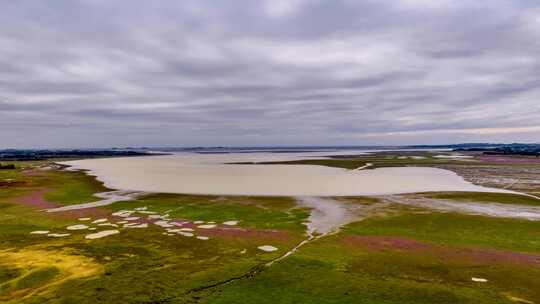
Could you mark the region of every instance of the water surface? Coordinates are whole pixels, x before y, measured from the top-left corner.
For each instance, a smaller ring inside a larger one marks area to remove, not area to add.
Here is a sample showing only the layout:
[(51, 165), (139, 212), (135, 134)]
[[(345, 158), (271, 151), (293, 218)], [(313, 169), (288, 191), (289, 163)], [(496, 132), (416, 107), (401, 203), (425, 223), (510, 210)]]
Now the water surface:
[[(370, 170), (351, 170), (312, 165), (283, 165), (231, 164), (241, 162), (260, 162), (294, 160), (310, 158), (324, 158), (329, 152), (313, 152), (311, 153), (249, 153), (207, 154), (185, 153), (162, 156), (90, 159), (64, 162), (63, 164), (86, 170), (111, 189), (148, 192), (220, 195), (300, 196), (346, 196), (379, 195), (440, 191), (510, 192), (506, 190), (482, 187), (469, 183), (453, 172), (436, 168), (412, 167), (381, 168)], [(351, 155), (351, 150), (342, 152)], [(332, 156), (340, 153), (332, 151)]]

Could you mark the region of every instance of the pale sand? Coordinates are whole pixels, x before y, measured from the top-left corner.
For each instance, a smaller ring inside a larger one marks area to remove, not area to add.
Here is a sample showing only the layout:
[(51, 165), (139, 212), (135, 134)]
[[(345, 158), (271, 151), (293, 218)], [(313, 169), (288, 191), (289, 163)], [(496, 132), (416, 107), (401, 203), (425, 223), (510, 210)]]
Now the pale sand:
[(143, 214), (155, 214), (158, 212), (150, 211), (137, 211), (138, 213)]
[(109, 220), (105, 218), (102, 218), (100, 219), (95, 220), (91, 223), (94, 224), (106, 222)]
[(128, 228), (139, 225), (141, 223), (136, 222), (133, 222), (125, 224), (124, 223), (123, 228)]
[(180, 227), (184, 225), (190, 223), (186, 221), (182, 221), (184, 222), (170, 222), (171, 225), (172, 223), (172, 225)]
[(197, 226), (197, 228), (206, 229), (211, 229), (217, 227), (217, 225), (213, 224), (208, 224), (206, 225), (201, 225)]
[(68, 233), (51, 233), (46, 235), (50, 237), (55, 237), (57, 238), (70, 236), (70, 234)]
[(159, 221), (155, 221), (154, 224), (161, 227), (166, 228), (170, 228), (176, 226), (174, 225), (173, 225), (166, 221), (161, 220)]
[(187, 232), (181, 232), (183, 231), (177, 233), (183, 236), (189, 237), (193, 237), (194, 235), (193, 233)]
[(177, 233), (183, 230), (176, 228), (175, 229), (167, 228), (166, 231), (170, 233)]
[(473, 277), (470, 279), (475, 282), (487, 282), (488, 280), (483, 278), (479, 278)]
[(435, 155), (434, 158), (445, 159), (471, 159), (475, 158), (473, 156), (463, 155)]
[(209, 240), (209, 237), (205, 236), (197, 236), (196, 238), (200, 240)]
[(260, 250), (267, 252), (272, 252), (277, 250), (279, 249), (273, 246), (268, 245), (264, 245), (262, 246), (256, 247)]
[(44, 231), (46, 230), (42, 231), (41, 230), (37, 231), (33, 231), (29, 233), (32, 234), (36, 234), (40, 235), (45, 234), (47, 234), (51, 231)]
[(366, 164), (357, 168), (352, 171), (355, 171), (362, 170), (370, 167), (374, 165), (371, 163), (366, 163)]
[(238, 224), (238, 221), (234, 220), (236, 221), (226, 221), (222, 223), (225, 225), (230, 226), (234, 226)]
[(114, 216), (123, 217), (127, 217), (132, 216), (130, 215), (134, 212), (132, 211), (126, 210), (122, 210), (114, 213), (111, 214)]
[(87, 217), (83, 218), (78, 218), (79, 221), (87, 221), (91, 220), (91, 218)]
[[(115, 189), (125, 189), (129, 191), (223, 195), (301, 196), (343, 196), (376, 195), (438, 191), (511, 192), (506, 190), (482, 187), (471, 184), (453, 172), (437, 168), (415, 167), (380, 168), (369, 170), (350, 170), (320, 166), (306, 165), (245, 165), (223, 164), (232, 162), (271, 161), (283, 159), (285, 156), (264, 154), (258, 155), (235, 153), (220, 155), (203, 155), (186, 153), (176, 155), (141, 157), (92, 159), (62, 162), (75, 168), (89, 170), (89, 174), (94, 175), (108, 187)], [(288, 155), (286, 159), (293, 159), (300, 157)]]
[(119, 230), (105, 230), (95, 233), (86, 235), (85, 238), (88, 239), (96, 239), (112, 235), (120, 233), (119, 232)]
[(419, 160), (426, 159), (426, 157), (422, 156), (400, 156), (396, 158), (399, 159), (408, 159)]
[(78, 224), (80, 225), (75, 225), (69, 226), (65, 229), (69, 230), (82, 230), (90, 228), (86, 225)]
[(140, 224), (132, 225), (126, 226), (128, 225), (124, 225), (124, 228), (148, 228), (148, 224), (146, 223), (142, 223)]
[(99, 226), (107, 226), (114, 227), (118, 227), (118, 225), (116, 224), (105, 222), (107, 223), (101, 223), (96, 225)]

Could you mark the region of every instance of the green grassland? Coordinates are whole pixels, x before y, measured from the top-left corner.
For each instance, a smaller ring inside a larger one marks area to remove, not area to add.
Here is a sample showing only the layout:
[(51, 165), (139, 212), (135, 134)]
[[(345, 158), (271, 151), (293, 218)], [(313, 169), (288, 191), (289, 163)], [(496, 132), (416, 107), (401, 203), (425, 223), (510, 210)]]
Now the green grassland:
[[(310, 159), (291, 161), (258, 163), (261, 164), (302, 164), (317, 165), (350, 169), (355, 169), (363, 166), (368, 163), (373, 164), (365, 170), (387, 167), (397, 167), (414, 165), (417, 166), (435, 166), (449, 164), (454, 164), (461, 165), (468, 162), (458, 160), (434, 158), (432, 154), (422, 152), (412, 153), (407, 153), (399, 152), (399, 154), (393, 154), (389, 152), (361, 155), (356, 156), (352, 155), (326, 159)], [(426, 157), (423, 159), (413, 159), (408, 156), (417, 156)], [(404, 159), (399, 158), (405, 156), (409, 157)]]
[[(204, 294), (202, 303), (515, 303), (515, 297), (527, 301), (538, 301), (540, 284), (535, 278), (540, 274), (540, 270), (521, 266), (476, 264), (465, 261), (448, 261), (442, 258), (435, 258), (428, 254), (402, 251), (398, 250), (370, 251), (345, 245), (342, 241), (343, 235), (337, 235), (311, 243), (289, 259), (283, 261), (250, 280), (242, 280)], [(489, 278), (488, 283), (477, 283), (470, 280), (474, 275)]]
[[(454, 214), (433, 213), (429, 214), (406, 214), (369, 219), (348, 225), (338, 234), (318, 240), (304, 247), (292, 257), (272, 267), (254, 279), (239, 281), (206, 294), (203, 303), (498, 303), (517, 303), (537, 302), (540, 298), (540, 282), (536, 279), (540, 274), (540, 266), (517, 265), (507, 262), (495, 263), (489, 260), (489, 253), (486, 260), (471, 261), (461, 256), (452, 260), (452, 253), (467, 250), (487, 250), (507, 250), (513, 252), (529, 252), (536, 256), (540, 251), (540, 223), (520, 220), (504, 220)], [(440, 246), (442, 255), (437, 255), (429, 250), (417, 251), (390, 247), (378, 250), (371, 250), (346, 242), (349, 236), (406, 238), (433, 246)], [(476, 283), (470, 279), (476, 276), (489, 279), (488, 283)]]
[(432, 212), (427, 214), (409, 213), (384, 217), (375, 217), (351, 224), (344, 228), (344, 232), (357, 235), (380, 235), (401, 236), (444, 245), (468, 245), (525, 252), (540, 253), (540, 222), (534, 221), (476, 216), (453, 213), (442, 213)]
[(49, 201), (64, 205), (79, 204), (95, 200), (94, 194), (100, 192), (108, 191), (109, 190), (100, 182), (94, 179), (89, 179), (87, 175), (81, 172), (70, 172), (64, 171), (62, 172), (54, 171), (47, 174), (47, 183), (50, 185), (51, 191), (46, 194), (45, 198)]
[[(433, 156), (446, 153), (428, 152), (410, 152), (398, 151), (394, 152), (376, 152), (372, 154), (361, 155), (339, 156), (323, 159), (308, 159), (291, 161), (263, 162), (257, 164), (300, 164), (317, 165), (341, 168), (350, 169), (355, 169), (363, 166), (369, 162), (373, 165), (364, 170), (388, 167), (419, 166), (428, 166), (432, 167), (449, 166), (476, 166), (483, 165), (491, 167), (503, 166), (509, 166), (509, 164), (489, 162), (485, 160), (481, 160), (474, 155), (470, 155), (474, 158), (461, 159), (437, 158)], [(527, 168), (533, 166), (539, 166), (534, 164), (511, 164), (511, 166), (519, 168)], [(422, 159), (414, 158), (418, 156)]]
[(173, 218), (177, 218), (194, 221), (199, 220), (221, 222), (233, 220), (241, 220), (241, 225), (245, 227), (263, 229), (272, 229), (289, 230), (302, 233), (306, 227), (302, 223), (309, 215), (308, 210), (297, 207), (294, 200), (290, 198), (262, 197), (220, 197), (188, 195), (157, 194), (143, 197), (137, 200), (136, 204), (130, 201), (126, 202), (119, 202), (106, 208), (115, 211), (132, 208), (135, 206), (151, 206), (151, 210), (161, 213), (167, 213)]
[[(146, 229), (124, 229), (120, 234), (96, 240), (85, 240), (85, 232), (74, 231), (64, 239), (28, 234), (36, 230), (65, 231), (66, 226), (80, 223), (76, 217), (42, 212), (38, 207), (22, 203), (20, 197), (44, 190), (43, 199), (60, 206), (96, 200), (92, 194), (108, 190), (93, 178), (77, 172), (36, 169), (45, 162), (17, 164), (18, 170), (0, 170), (0, 180), (9, 179), (23, 182), (0, 188), (0, 303), (78, 303), (397, 303), (540, 303), (540, 222), (436, 212), (403, 206), (388, 207), (387, 211), (347, 225), (338, 233), (321, 238), (309, 243), (290, 256), (266, 268), (264, 264), (280, 256), (304, 239), (304, 224), (309, 214), (309, 210), (297, 207), (294, 198), (226, 197), (161, 194), (146, 195), (133, 201), (119, 202), (99, 209), (107, 217), (115, 211), (143, 207), (178, 220), (224, 221), (239, 220), (238, 233), (209, 234), (210, 240), (204, 241), (188, 237), (163, 235), (163, 228), (152, 225)], [(426, 198), (498, 203), (538, 205), (534, 199), (516, 195), (473, 193), (425, 193)], [(348, 202), (367, 205), (378, 203), (377, 198), (342, 198)], [(280, 249), (271, 253), (262, 252), (256, 247), (264, 244), (272, 245)], [(367, 161), (336, 160), (356, 168)], [(472, 277), (487, 278), (486, 283), (472, 282)], [(407, 165), (417, 162), (407, 159)]]

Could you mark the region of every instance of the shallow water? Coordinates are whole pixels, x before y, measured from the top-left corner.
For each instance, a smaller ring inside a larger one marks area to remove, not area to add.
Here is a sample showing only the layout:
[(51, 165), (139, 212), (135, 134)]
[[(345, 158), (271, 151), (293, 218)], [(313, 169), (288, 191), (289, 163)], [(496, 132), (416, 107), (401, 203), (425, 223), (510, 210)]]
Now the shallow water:
[(461, 201), (437, 199), (419, 198), (408, 198), (401, 196), (390, 196), (385, 198), (385, 200), (393, 203), (413, 206), (445, 212), (456, 212), (465, 214), (486, 216), (493, 217), (510, 218), (532, 220), (540, 220), (540, 206), (534, 206), (510, 204), (479, 202)]
[(185, 153), (175, 155), (144, 157), (92, 159), (62, 162), (76, 169), (87, 169), (108, 187), (114, 189), (133, 191), (168, 193), (223, 195), (299, 196), (343, 196), (376, 195), (438, 191), (510, 192), (505, 190), (475, 186), (451, 171), (435, 168), (415, 167), (381, 168), (370, 170), (352, 170), (310, 165), (251, 165), (229, 164), (239, 162), (256, 162), (293, 160), (311, 158), (323, 158), (325, 154), (317, 153), (309, 154), (303, 153), (282, 155), (269, 153), (258, 153), (250, 154), (236, 153), (213, 155), (205, 155)]
[(94, 202), (72, 205), (49, 209), (46, 210), (46, 212), (58, 212), (91, 208), (104, 206), (112, 204), (116, 202), (124, 201), (128, 201), (136, 198), (144, 194), (140, 192), (126, 191), (118, 190), (120, 191), (112, 191), (93, 194), (97, 197), (102, 199)]
[(300, 206), (310, 208), (311, 210), (307, 225), (307, 234), (311, 236), (319, 234), (328, 234), (337, 231), (340, 227), (353, 221), (356, 219), (355, 211), (340, 201), (328, 198), (316, 197), (300, 197), (296, 200)]
[(286, 253), (267, 263), (266, 266), (270, 266), (284, 259), (293, 254), (303, 246), (314, 240), (339, 231), (341, 227), (356, 220), (360, 219), (357, 213), (351, 206), (337, 200), (329, 198), (315, 197), (298, 197), (297, 200), (298, 205), (302, 207), (306, 207), (310, 209), (310, 215), (306, 224), (307, 228), (306, 231), (307, 237)]

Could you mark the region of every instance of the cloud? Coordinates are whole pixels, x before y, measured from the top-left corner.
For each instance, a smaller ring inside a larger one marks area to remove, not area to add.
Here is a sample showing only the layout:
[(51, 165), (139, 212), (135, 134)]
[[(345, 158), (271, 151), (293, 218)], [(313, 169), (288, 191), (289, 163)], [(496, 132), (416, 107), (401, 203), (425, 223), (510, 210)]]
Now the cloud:
[(106, 1), (98, 0), (56, 1), (47, 4), (23, 0), (5, 4), (0, 12), (0, 132), (3, 147), (178, 145), (286, 145), (439, 143), (461, 141), (540, 141), (538, 122), (540, 115), (540, 43), (540, 3), (526, 0), (454, 1), (397, 0), (393, 1), (307, 0), (261, 1)]
[(264, 2), (264, 10), (266, 14), (270, 17), (283, 17), (288, 16), (294, 13), (299, 7), (301, 3), (301, 0), (268, 0)]

